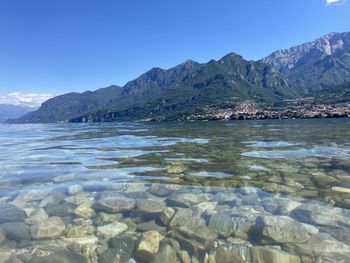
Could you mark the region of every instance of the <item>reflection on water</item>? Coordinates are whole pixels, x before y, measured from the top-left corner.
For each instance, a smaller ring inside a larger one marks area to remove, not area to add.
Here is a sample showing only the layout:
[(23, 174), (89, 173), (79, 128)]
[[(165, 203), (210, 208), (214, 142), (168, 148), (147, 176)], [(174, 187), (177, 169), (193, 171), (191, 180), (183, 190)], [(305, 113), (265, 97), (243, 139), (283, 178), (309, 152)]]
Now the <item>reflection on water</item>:
[(249, 141), (247, 142), (242, 142), (246, 144), (247, 144), (248, 147), (259, 148), (269, 148), (282, 147), (295, 146), (299, 144), (295, 144), (287, 142), (272, 142), (254, 141)]
[(258, 151), (250, 152), (246, 152), (242, 153), (243, 156), (259, 158), (295, 158), (316, 157), (324, 157), (328, 158), (330, 157), (339, 158), (350, 159), (350, 148), (339, 148), (321, 147), (316, 148), (306, 149), (286, 150)]
[(0, 125), (0, 262), (209, 262), (350, 262), (350, 122), (344, 120), (305, 120), (229, 122), (149, 123), (70, 124)]

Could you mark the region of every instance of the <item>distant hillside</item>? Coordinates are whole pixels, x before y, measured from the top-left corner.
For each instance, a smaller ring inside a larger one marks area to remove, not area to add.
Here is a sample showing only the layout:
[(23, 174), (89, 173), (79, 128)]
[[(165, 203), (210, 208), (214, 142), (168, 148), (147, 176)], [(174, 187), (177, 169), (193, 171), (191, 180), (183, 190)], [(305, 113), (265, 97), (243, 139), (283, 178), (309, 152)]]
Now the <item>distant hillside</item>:
[(114, 104), (116, 98), (120, 95), (120, 87), (116, 86), (111, 86), (106, 88), (100, 89), (93, 92), (89, 91), (82, 93), (70, 93), (58, 96), (48, 100), (42, 104), (42, 105), (37, 111), (31, 112), (16, 120), (11, 120), (14, 122), (24, 123), (53, 122), (67, 121), (70, 119), (92, 111), (96, 111), (104, 108), (109, 106), (113, 102)]
[(205, 107), (220, 105), (224, 106), (233, 104), (238, 101), (249, 99), (254, 101), (266, 103), (273, 103), (285, 98), (296, 98), (298, 95), (285, 77), (267, 65), (261, 62), (247, 61), (240, 56), (232, 53), (217, 61), (213, 60), (207, 63), (201, 64), (190, 61), (179, 65), (169, 70), (153, 69), (136, 80), (129, 83), (123, 88), (123, 97), (119, 98), (122, 103), (114, 105), (108, 109), (86, 114), (71, 121), (79, 121), (85, 120), (94, 121), (104, 121), (127, 120), (150, 118), (156, 117), (160, 119), (169, 118), (173, 118), (174, 116), (199, 112)]
[(341, 84), (350, 81), (350, 32), (344, 33), (330, 33), (314, 41), (287, 49), (277, 51), (262, 60), (262, 61), (271, 65), (283, 74), (285, 74), (296, 87), (301, 87), (300, 91), (304, 94), (311, 94), (315, 91), (337, 84)]
[(32, 108), (20, 106), (5, 104), (0, 104), (0, 122), (4, 122), (5, 120), (10, 119), (18, 118), (22, 116), (31, 111), (34, 111), (35, 109), (36, 108)]
[(350, 102), (350, 81), (349, 83), (338, 85), (331, 87), (326, 88), (323, 90), (317, 93), (315, 97), (315, 101), (319, 103), (332, 104), (348, 102)]

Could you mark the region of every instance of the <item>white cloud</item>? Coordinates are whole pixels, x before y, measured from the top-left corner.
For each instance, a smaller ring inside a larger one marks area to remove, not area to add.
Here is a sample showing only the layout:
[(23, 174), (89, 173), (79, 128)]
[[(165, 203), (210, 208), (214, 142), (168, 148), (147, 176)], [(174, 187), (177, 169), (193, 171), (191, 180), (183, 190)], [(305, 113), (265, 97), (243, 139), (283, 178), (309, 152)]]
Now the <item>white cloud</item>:
[(48, 93), (27, 93), (17, 92), (13, 92), (5, 95), (0, 95), (0, 104), (8, 104), (17, 105), (36, 108), (40, 106), (42, 102), (43, 102), (53, 97), (53, 95)]
[(339, 5), (343, 4), (346, 0), (326, 0), (326, 5)]

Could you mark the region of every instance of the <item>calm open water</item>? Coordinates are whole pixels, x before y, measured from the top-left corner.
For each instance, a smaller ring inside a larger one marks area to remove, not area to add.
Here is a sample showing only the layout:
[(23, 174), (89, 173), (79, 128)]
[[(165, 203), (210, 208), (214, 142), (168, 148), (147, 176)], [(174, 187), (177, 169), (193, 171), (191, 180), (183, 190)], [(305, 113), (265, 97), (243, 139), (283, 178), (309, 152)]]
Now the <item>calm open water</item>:
[(66, 124), (40, 124), (16, 125), (0, 124), (0, 262), (209, 262), (350, 262), (350, 119), (345, 119), (320, 120), (222, 121), (210, 122)]

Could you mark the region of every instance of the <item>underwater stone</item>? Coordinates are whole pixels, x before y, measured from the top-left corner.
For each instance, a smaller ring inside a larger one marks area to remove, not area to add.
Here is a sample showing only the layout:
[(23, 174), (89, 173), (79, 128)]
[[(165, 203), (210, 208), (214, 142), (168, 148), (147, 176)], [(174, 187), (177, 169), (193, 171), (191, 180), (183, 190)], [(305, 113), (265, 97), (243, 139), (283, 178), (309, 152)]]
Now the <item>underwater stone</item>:
[(74, 214), (80, 217), (87, 219), (93, 218), (96, 214), (94, 210), (91, 207), (91, 203), (89, 202), (85, 202), (81, 204), (74, 210)]
[(263, 242), (268, 244), (298, 242), (303, 243), (309, 240), (311, 236), (307, 230), (304, 226), (293, 219), (287, 216), (259, 216), (256, 220), (256, 224), (255, 228), (258, 235), (259, 233)]
[(250, 248), (250, 252), (252, 261), (252, 263), (259, 263), (263, 262), (274, 263), (300, 263), (301, 261), (299, 257), (299, 256), (294, 255), (279, 249), (272, 247), (255, 246)]
[(67, 194), (72, 195), (78, 194), (79, 193), (83, 191), (83, 187), (81, 185), (77, 184), (75, 185), (70, 185), (67, 189)]
[(147, 262), (151, 261), (158, 251), (159, 247), (160, 238), (160, 234), (156, 231), (150, 231), (143, 233), (143, 234), (139, 244), (136, 250), (136, 254), (138, 258), (142, 260)]
[(171, 194), (170, 195), (167, 200), (167, 204), (180, 207), (189, 207), (192, 205), (202, 202), (210, 201), (211, 200), (213, 196), (211, 194), (203, 193), (180, 193), (176, 192)]
[(114, 197), (108, 197), (101, 199), (95, 204), (95, 208), (102, 211), (112, 213), (122, 212), (126, 211), (130, 211), (134, 209), (136, 204), (135, 200), (133, 199), (121, 196), (116, 196)]
[(342, 210), (338, 208), (333, 207), (329, 207), (325, 205), (322, 205), (314, 203), (308, 203), (297, 207), (291, 212), (291, 216), (303, 222), (311, 224), (326, 226), (337, 226), (337, 221), (342, 218)]
[(117, 222), (115, 222), (110, 224), (97, 227), (97, 234), (101, 235), (105, 237), (110, 238), (114, 237), (126, 231), (128, 227), (126, 224)]
[(7, 222), (9, 223), (4, 223), (0, 225), (1, 228), (5, 230), (7, 239), (8, 238), (17, 241), (27, 240), (31, 239), (31, 236), (29, 232), (29, 227), (28, 229), (27, 225), (22, 222)]
[(54, 216), (32, 226), (30, 230), (33, 238), (36, 239), (54, 239), (59, 237), (65, 234), (65, 225), (61, 218), (60, 217), (56, 217)]
[(2, 204), (4, 205), (0, 205), (0, 223), (9, 222), (13, 222), (18, 221), (16, 222), (24, 221), (25, 217), (25, 212), (22, 210), (13, 205), (9, 204)]
[(177, 263), (177, 258), (176, 253), (172, 247), (170, 245), (166, 244), (161, 248), (159, 254), (158, 252), (152, 261), (152, 263)]
[(168, 207), (164, 209), (159, 216), (159, 219), (162, 224), (166, 226), (169, 225), (169, 224), (171, 220), (175, 214), (175, 210), (173, 208), (169, 207)]

